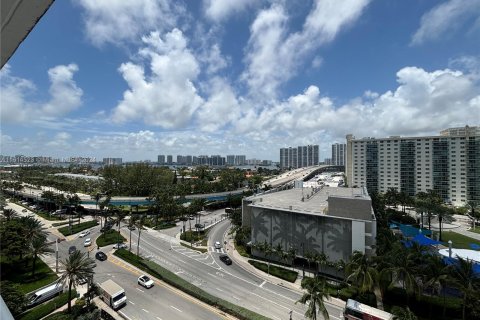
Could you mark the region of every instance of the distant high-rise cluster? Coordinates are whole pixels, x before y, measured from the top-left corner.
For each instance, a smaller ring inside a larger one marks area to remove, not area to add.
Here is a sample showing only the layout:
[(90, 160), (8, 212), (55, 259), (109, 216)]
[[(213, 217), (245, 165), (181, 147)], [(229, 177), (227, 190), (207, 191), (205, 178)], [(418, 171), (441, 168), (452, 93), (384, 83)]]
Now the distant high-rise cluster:
[(347, 185), (352, 186), (366, 186), (370, 192), (378, 192), (385, 193), (389, 188), (393, 188), (400, 192), (404, 192), (412, 196), (418, 193), (433, 190), (441, 196), (444, 201), (457, 205), (464, 205), (469, 201), (475, 201), (480, 202), (480, 127), (468, 127), (452, 128), (441, 131), (441, 136), (407, 137), (394, 136), (387, 138), (367, 138), (357, 139), (352, 135), (347, 135), (347, 154), (346, 167)]
[(195, 156), (189, 155), (176, 155), (176, 162), (173, 162), (173, 155), (158, 155), (158, 164), (163, 165), (170, 165), (174, 164), (179, 165), (184, 165), (188, 166), (197, 165), (222, 166), (227, 165), (237, 165), (239, 166), (248, 164), (247, 160), (245, 155), (229, 155), (225, 158), (220, 155), (210, 155), (212, 156), (204, 155)]
[(122, 158), (103, 158), (103, 164), (106, 165), (122, 165)]
[(336, 143), (332, 145), (332, 150), (331, 165), (339, 166), (343, 166), (345, 165), (346, 153), (346, 144), (345, 144)]
[(280, 169), (293, 168), (299, 168), (311, 166), (319, 164), (319, 145), (306, 145), (308, 146), (303, 146), (283, 148), (280, 149)]

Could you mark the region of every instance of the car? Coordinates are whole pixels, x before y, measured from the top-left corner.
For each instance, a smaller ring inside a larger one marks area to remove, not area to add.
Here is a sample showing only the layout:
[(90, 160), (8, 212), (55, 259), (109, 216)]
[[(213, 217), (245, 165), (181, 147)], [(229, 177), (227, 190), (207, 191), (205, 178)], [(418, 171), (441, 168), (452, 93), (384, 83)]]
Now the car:
[(194, 220), (195, 219), (195, 215), (194, 217), (193, 215), (189, 217), (190, 220)]
[(27, 209), (23, 209), (22, 212), (25, 213), (27, 212)]
[(220, 249), (221, 247), (221, 243), (218, 241), (216, 241), (214, 245), (215, 249)]
[(124, 243), (116, 243), (113, 247), (113, 249), (118, 249), (127, 248), (127, 245)]
[(146, 288), (151, 288), (154, 284), (153, 280), (151, 280), (148, 276), (144, 275), (141, 275), (138, 279), (138, 284), (141, 285)]
[(128, 226), (128, 229), (132, 231), (137, 229), (136, 228), (134, 225), (130, 225), (132, 226)]
[(70, 255), (71, 254), (72, 254), (78, 249), (74, 246), (70, 246), (68, 251)]
[(231, 265), (232, 264), (232, 260), (227, 256), (229, 255), (220, 255), (219, 259), (227, 265)]
[(79, 234), (79, 237), (82, 238), (90, 234), (90, 230), (86, 230), (82, 232)]
[(92, 244), (91, 239), (92, 238), (86, 238), (84, 242), (84, 247), (87, 247), (91, 245)]
[(100, 251), (99, 251), (95, 254), (95, 258), (101, 261), (103, 261), (107, 260), (107, 256), (104, 252)]

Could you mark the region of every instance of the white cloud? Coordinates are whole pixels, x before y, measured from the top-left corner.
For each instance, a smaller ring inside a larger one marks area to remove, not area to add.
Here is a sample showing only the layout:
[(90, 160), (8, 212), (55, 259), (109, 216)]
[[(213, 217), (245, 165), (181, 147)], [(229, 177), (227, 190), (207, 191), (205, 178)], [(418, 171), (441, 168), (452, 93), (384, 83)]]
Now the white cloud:
[(80, 0), (79, 4), (85, 11), (83, 16), (87, 38), (96, 46), (100, 46), (106, 43), (116, 44), (120, 44), (124, 42), (137, 41), (140, 35), (151, 30), (158, 30), (163, 31), (172, 28), (183, 11), (180, 3), (176, 1), (158, 0), (112, 0), (108, 1), (86, 0)]
[(141, 119), (147, 124), (158, 126), (169, 129), (183, 127), (188, 123), (195, 111), (203, 102), (202, 98), (198, 95), (193, 81), (197, 78), (200, 71), (199, 65), (195, 57), (187, 47), (187, 41), (180, 30), (175, 29), (165, 35), (163, 40), (158, 32), (153, 32), (142, 38), (146, 46), (139, 50), (139, 55), (150, 65), (147, 75), (143, 66), (129, 62), (122, 64), (119, 70), (131, 89), (124, 92), (123, 99), (113, 111), (113, 121), (120, 123), (133, 120)]
[(54, 136), (53, 140), (50, 141), (45, 144), (50, 148), (59, 149), (64, 149), (62, 150), (69, 149), (71, 147), (68, 141), (71, 137), (70, 133), (64, 132), (59, 132)]
[(346, 133), (351, 132), (360, 137), (366, 136), (415, 135), (424, 133), (437, 134), (442, 129), (453, 126), (476, 125), (480, 122), (480, 85), (468, 74), (448, 69), (429, 72), (417, 67), (405, 67), (397, 72), (398, 87), (393, 91), (388, 91), (382, 94), (367, 91), (365, 95), (342, 105), (336, 105), (332, 99), (322, 96), (317, 86), (311, 86), (302, 93), (257, 111), (252, 108), (244, 113), (244, 117), (236, 122), (236, 132), (255, 140), (262, 139), (270, 141), (288, 137), (288, 141), (293, 141), (298, 137), (314, 138), (310, 142), (323, 142), (323, 136), (330, 136), (334, 140), (343, 140)]
[(459, 29), (460, 27), (473, 21), (472, 26), (474, 29), (479, 27), (478, 21), (480, 21), (480, 0), (449, 0), (436, 6), (422, 16), (419, 29), (415, 33), (412, 38), (411, 45), (419, 45), (427, 41), (433, 41), (452, 33)]
[(42, 107), (43, 113), (48, 116), (62, 116), (72, 111), (81, 105), (81, 98), (84, 92), (78, 87), (73, 79), (74, 72), (75, 74), (78, 70), (78, 66), (75, 64), (66, 65), (60, 65), (53, 68), (49, 69), (48, 73), (51, 84), (49, 91), (51, 98), (49, 102)]
[[(250, 29), (250, 37), (245, 61), (248, 69), (243, 73), (242, 77), (247, 83), (251, 91), (258, 97), (274, 98), (280, 85), (294, 76), (299, 66), (304, 62), (305, 58), (322, 45), (333, 40), (341, 30), (356, 21), (371, 0), (350, 0), (346, 1), (324, 0), (317, 0), (306, 18), (301, 31), (288, 33), (288, 17), (281, 4), (274, 4), (269, 8), (260, 11)], [(317, 62), (322, 61), (317, 57)]]
[(198, 109), (198, 125), (203, 131), (214, 132), (226, 126), (240, 116), (240, 106), (237, 100), (235, 93), (229, 84), (223, 79), (216, 77), (211, 80), (208, 85), (209, 89), (209, 96), (207, 101)]
[(234, 14), (237, 14), (260, 2), (262, 1), (254, 0), (239, 0), (235, 1), (215, 0), (204, 0), (204, 8), (206, 16), (215, 21), (221, 21), (229, 17)]
[(30, 121), (36, 121), (47, 116), (51, 119), (63, 116), (79, 107), (82, 102), (81, 100), (83, 92), (76, 84), (73, 77), (78, 68), (76, 64), (70, 64), (68, 65), (58, 65), (48, 70), (48, 74), (50, 82), (49, 92), (50, 97), (48, 102), (43, 102), (35, 97), (36, 87), (30, 80), (13, 76), (9, 66), (4, 67), (0, 73), (1, 83), (0, 87), (1, 93), (0, 98), (2, 123), (20, 123)]

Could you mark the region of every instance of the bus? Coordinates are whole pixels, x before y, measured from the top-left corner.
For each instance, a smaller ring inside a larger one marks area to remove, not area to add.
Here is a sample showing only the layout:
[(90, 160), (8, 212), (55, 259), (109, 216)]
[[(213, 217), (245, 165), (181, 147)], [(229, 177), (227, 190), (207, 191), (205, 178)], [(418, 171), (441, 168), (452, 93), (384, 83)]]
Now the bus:
[(387, 312), (361, 303), (352, 299), (348, 299), (346, 305), (343, 315), (345, 320), (393, 320), (393, 315)]

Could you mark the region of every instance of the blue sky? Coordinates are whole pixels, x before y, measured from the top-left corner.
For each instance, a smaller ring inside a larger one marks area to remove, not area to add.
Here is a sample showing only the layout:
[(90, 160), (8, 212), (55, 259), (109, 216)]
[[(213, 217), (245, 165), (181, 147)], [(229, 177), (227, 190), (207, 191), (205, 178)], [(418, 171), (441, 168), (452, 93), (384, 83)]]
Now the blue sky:
[(121, 157), (125, 160), (155, 160), (158, 154), (186, 155), (245, 154), (249, 158), (278, 160), (280, 147), (313, 144), (320, 144), (320, 159), (330, 158), (331, 143), (345, 142), (345, 135), (351, 133), (358, 137), (400, 135), (409, 136), (433, 134), (451, 126), (480, 125), (480, 0), (412, 1), (397, 0), (383, 1), (356, 0), (280, 1), (245, 0), (241, 1), (207, 0), (202, 1), (130, 0), (103, 1), (77, 0), (73, 1), (56, 1), (0, 72), (1, 88), (1, 155), (15, 155), (69, 157)]

